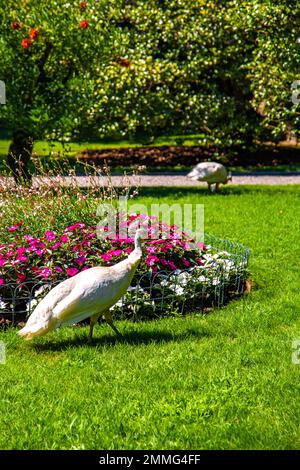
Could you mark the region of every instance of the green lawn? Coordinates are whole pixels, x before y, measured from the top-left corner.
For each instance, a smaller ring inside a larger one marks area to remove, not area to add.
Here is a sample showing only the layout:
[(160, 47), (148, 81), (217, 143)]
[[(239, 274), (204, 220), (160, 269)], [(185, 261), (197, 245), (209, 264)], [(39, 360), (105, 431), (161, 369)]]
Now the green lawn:
[(7, 363), (0, 366), (0, 449), (157, 449), (297, 449), (300, 445), (300, 409), (298, 400), (300, 388), (300, 366), (292, 363), (292, 342), (300, 336), (300, 281), (299, 270), (300, 194), (299, 187), (228, 187), (219, 195), (209, 195), (203, 188), (145, 189), (139, 199), (148, 204), (154, 202), (205, 203), (205, 226), (207, 232), (246, 244), (251, 250), (251, 274), (257, 285), (251, 294), (207, 315), (190, 315), (183, 318), (165, 319), (143, 323), (117, 322), (124, 335), (124, 340), (117, 340), (107, 325), (99, 325), (95, 330), (95, 343), (90, 346), (86, 344), (87, 327), (65, 328), (28, 344), (17, 337), (15, 329), (0, 335), (7, 346)]

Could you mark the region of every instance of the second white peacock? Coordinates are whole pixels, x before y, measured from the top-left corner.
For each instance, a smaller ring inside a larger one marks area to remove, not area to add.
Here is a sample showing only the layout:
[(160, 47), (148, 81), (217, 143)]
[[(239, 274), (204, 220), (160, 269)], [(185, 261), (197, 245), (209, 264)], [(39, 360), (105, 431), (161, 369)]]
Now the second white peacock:
[(193, 168), (191, 172), (187, 174), (187, 177), (193, 179), (191, 180), (207, 182), (210, 191), (218, 191), (220, 184), (226, 184), (232, 179), (230, 171), (229, 174), (226, 169), (222, 164), (215, 162), (201, 162)]
[(43, 335), (61, 326), (74, 324), (90, 317), (90, 325), (89, 340), (92, 341), (93, 327), (101, 315), (119, 336), (120, 334), (113, 323), (110, 308), (126, 293), (142, 257), (142, 249), (141, 242), (144, 232), (142, 229), (137, 229), (135, 236), (135, 248), (126, 259), (110, 267), (94, 267), (84, 271), (62, 282), (51, 290), (41, 301), (37, 306), (29, 318), (24, 328), (17, 333), (27, 340)]

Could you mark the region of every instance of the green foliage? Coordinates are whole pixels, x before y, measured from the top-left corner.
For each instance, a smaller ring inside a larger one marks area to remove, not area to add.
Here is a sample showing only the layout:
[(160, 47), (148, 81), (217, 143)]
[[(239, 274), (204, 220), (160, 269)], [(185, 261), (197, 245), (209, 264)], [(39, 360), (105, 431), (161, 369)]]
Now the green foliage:
[[(0, 119), (5, 120), (12, 129), (22, 126), (33, 136), (68, 138), (85, 135), (119, 138), (135, 137), (149, 140), (158, 135), (179, 133), (183, 134), (198, 133), (202, 143), (212, 143), (224, 146), (249, 145), (258, 140), (279, 140), (291, 133), (299, 133), (299, 112), (291, 97), (291, 86), (299, 71), (299, 47), (297, 21), (300, 11), (299, 2), (260, 0), (239, 1), (173, 0), (168, 1), (148, 0), (112, 0), (90, 1), (84, 10), (80, 9), (79, 1), (59, 2), (52, 0), (10, 0), (3, 3), (0, 15), (0, 78), (7, 83), (7, 106), (0, 106)], [(27, 49), (20, 45), (33, 27), (40, 32)], [(19, 29), (12, 29), (13, 21), (21, 25)], [(83, 28), (82, 21), (88, 21), (88, 28)]]

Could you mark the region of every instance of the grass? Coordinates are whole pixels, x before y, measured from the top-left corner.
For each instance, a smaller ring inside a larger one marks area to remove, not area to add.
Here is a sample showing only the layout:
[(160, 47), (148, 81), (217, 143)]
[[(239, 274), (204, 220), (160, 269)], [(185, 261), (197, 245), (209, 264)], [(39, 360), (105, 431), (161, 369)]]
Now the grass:
[(163, 188), (143, 190), (139, 201), (149, 205), (153, 202), (205, 203), (205, 230), (219, 236), (242, 242), (251, 248), (251, 270), (256, 286), (251, 294), (207, 315), (200, 314), (141, 323), (117, 322), (125, 338), (118, 341), (108, 326), (101, 324), (95, 330), (95, 343), (90, 346), (86, 344), (87, 327), (65, 328), (30, 343), (23, 342), (12, 329), (0, 335), (7, 347), (7, 363), (1, 366), (0, 399), (0, 448), (7, 449), (209, 449), (298, 449), (300, 444), (299, 430), (300, 412), (298, 403), (300, 366), (292, 363), (292, 342), (300, 337), (299, 244), (300, 216), (300, 195), (298, 186), (278, 187), (232, 187), (225, 187), (221, 195), (209, 195), (203, 188)]

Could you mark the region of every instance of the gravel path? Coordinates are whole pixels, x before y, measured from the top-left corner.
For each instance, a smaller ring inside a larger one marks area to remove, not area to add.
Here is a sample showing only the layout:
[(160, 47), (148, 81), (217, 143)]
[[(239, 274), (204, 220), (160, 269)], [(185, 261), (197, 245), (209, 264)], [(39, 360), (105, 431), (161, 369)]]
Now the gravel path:
[[(252, 175), (237, 175), (232, 177), (232, 181), (228, 184), (237, 185), (281, 185), (300, 184), (300, 174), (296, 175), (258, 175), (260, 176)], [(166, 174), (164, 175), (145, 175), (138, 177), (132, 177), (131, 181), (133, 185), (136, 181), (140, 181), (141, 186), (151, 187), (152, 186), (207, 186), (206, 183), (199, 182), (188, 179), (185, 175), (176, 175)], [(112, 179), (115, 186), (122, 185), (122, 177), (114, 176)]]
[[(170, 187), (181, 186), (192, 187), (207, 186), (207, 184), (202, 182), (193, 181), (189, 179), (183, 174), (166, 173), (164, 174), (157, 174), (134, 176), (125, 177), (123, 176), (111, 176), (112, 183), (116, 187), (124, 186), (161, 187)], [(255, 174), (233, 174), (232, 180), (228, 185), (300, 185), (300, 173), (278, 174)], [(88, 187), (91, 183), (91, 178), (83, 176), (77, 176), (77, 183), (79, 187)], [(51, 184), (50, 180), (54, 180), (57, 178), (39, 177), (33, 177), (33, 186), (39, 186), (42, 181), (45, 184)], [(93, 185), (108, 186), (108, 181), (107, 177), (98, 176), (100, 177), (92, 177)], [(71, 178), (66, 176), (63, 178), (65, 185), (70, 186)], [(13, 179), (10, 177), (2, 179), (13, 183)], [(60, 176), (59, 181), (61, 182), (62, 178)]]
[[(120, 176), (112, 176), (112, 181), (114, 186), (124, 186), (128, 185), (135, 186), (139, 185), (146, 187), (163, 187), (186, 186), (190, 187), (207, 186), (207, 183), (196, 182), (189, 179), (184, 175), (178, 174), (170, 174), (158, 174), (135, 176), (126, 177)], [(231, 185), (300, 185), (300, 174), (278, 174), (274, 175), (270, 174), (259, 175), (253, 174), (239, 174), (233, 175), (232, 182), (228, 183)], [(89, 177), (79, 176), (77, 178), (79, 187), (85, 187), (89, 186)], [(107, 185), (107, 177), (95, 177), (94, 182), (102, 186)], [(45, 178), (34, 178), (34, 184), (38, 185), (41, 179)], [(70, 177), (65, 177), (66, 186), (70, 184)]]

